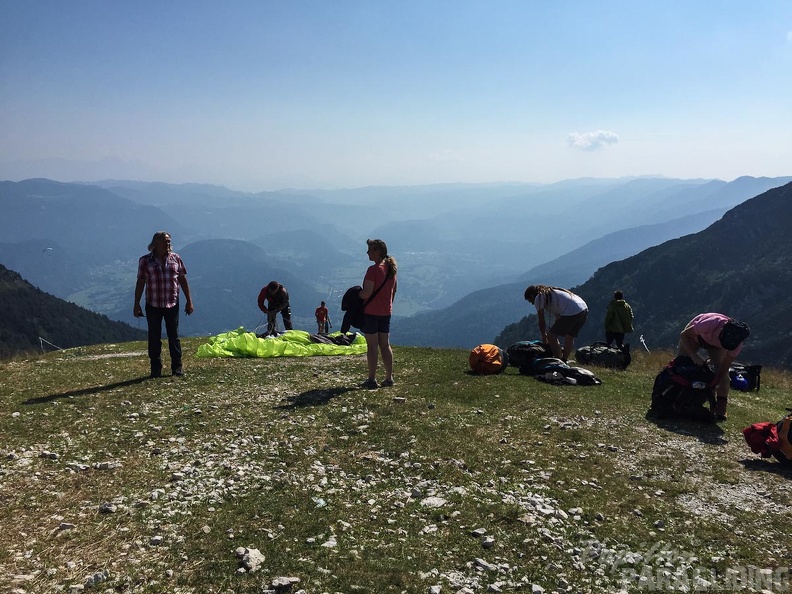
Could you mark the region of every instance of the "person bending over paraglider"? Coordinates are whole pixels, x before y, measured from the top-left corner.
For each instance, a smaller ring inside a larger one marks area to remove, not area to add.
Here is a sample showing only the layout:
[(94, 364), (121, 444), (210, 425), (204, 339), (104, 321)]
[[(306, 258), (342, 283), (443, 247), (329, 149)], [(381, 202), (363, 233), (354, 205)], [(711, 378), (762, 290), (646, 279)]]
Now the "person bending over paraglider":
[(267, 335), (274, 334), (276, 329), (276, 317), (278, 312), (282, 314), (285, 330), (292, 330), (291, 314), (288, 291), (281, 284), (273, 280), (261, 289), (257, 300), (258, 306), (268, 317)]

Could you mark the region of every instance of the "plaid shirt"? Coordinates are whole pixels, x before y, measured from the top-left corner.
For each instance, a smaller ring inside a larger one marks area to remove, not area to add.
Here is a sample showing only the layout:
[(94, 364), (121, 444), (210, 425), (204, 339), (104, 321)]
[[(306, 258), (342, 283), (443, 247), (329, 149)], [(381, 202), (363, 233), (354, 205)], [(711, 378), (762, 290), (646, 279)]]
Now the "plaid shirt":
[(137, 278), (145, 280), (146, 286), (146, 303), (154, 307), (165, 308), (172, 308), (178, 304), (179, 294), (179, 279), (187, 274), (187, 270), (178, 254), (171, 252), (166, 256), (164, 268), (152, 253), (139, 258), (139, 264)]

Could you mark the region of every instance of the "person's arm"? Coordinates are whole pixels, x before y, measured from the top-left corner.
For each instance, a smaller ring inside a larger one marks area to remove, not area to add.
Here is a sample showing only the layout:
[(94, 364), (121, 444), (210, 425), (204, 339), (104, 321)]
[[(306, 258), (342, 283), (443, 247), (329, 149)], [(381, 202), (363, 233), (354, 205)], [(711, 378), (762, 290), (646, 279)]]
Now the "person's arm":
[(186, 301), (185, 306), (185, 313), (190, 316), (193, 313), (194, 309), (191, 297), (190, 288), (187, 279), (186, 275), (179, 275), (179, 283), (185, 296)]
[(133, 315), (136, 317), (142, 317), (144, 316), (142, 308), (140, 304), (146, 282), (144, 278), (138, 278), (135, 288), (135, 293), (133, 311)]
[(363, 285), (363, 289), (359, 292), (358, 296), (362, 299), (368, 299), (374, 291), (374, 280), (365, 279)]
[(605, 328), (608, 329), (611, 327), (611, 323), (615, 315), (615, 311), (611, 303), (607, 306), (605, 319), (604, 324)]
[(257, 301), (258, 306), (263, 313), (267, 314), (270, 312), (265, 305), (266, 295), (267, 297), (267, 292), (266, 287), (260, 291)]
[(698, 354), (699, 348), (698, 337), (693, 326), (687, 326), (680, 335), (679, 350), (690, 357), (696, 365), (701, 366), (705, 364), (705, 360)]
[(546, 326), (545, 313), (544, 309), (537, 309), (537, 313), (538, 323), (540, 331), (540, 335), (543, 343), (547, 343), (547, 337)]

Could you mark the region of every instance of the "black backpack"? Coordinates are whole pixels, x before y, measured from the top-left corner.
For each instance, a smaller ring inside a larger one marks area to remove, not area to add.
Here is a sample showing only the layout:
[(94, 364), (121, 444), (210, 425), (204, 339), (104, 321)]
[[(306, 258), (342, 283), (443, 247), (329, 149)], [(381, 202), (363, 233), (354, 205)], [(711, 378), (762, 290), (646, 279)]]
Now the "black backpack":
[(601, 367), (621, 369), (626, 369), (631, 362), (631, 355), (627, 344), (623, 349), (609, 346), (604, 342), (595, 342), (589, 346), (585, 346), (576, 350), (575, 357), (578, 363), (595, 365)]
[(508, 347), (507, 352), (510, 365), (518, 368), (529, 365), (536, 359), (552, 356), (552, 349), (546, 344), (536, 340), (532, 341), (522, 341), (515, 343)]
[(526, 375), (535, 376), (544, 374), (548, 372), (563, 369), (568, 369), (569, 365), (560, 359), (550, 356), (548, 357), (539, 357), (532, 360), (525, 364), (520, 366), (519, 371), (520, 375)]
[(713, 421), (713, 415), (711, 411), (715, 401), (715, 372), (707, 366), (698, 366), (688, 356), (679, 356), (674, 359), (656, 376), (652, 392), (651, 411), (658, 416), (666, 418), (670, 417), (691, 419), (701, 421)]
[(556, 385), (573, 385), (586, 386), (599, 385), (603, 382), (590, 371), (579, 367), (574, 367), (569, 365), (560, 359), (551, 357), (535, 359), (531, 364), (520, 367), (520, 374), (525, 375), (533, 375), (537, 380)]

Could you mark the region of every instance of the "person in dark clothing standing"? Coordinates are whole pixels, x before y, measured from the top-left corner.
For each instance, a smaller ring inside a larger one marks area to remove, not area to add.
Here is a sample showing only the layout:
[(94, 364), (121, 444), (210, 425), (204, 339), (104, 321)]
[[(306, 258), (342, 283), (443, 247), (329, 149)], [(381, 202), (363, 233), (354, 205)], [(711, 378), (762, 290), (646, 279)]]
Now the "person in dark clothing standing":
[(616, 346), (623, 349), (625, 334), (633, 332), (633, 312), (631, 306), (624, 300), (622, 291), (614, 291), (614, 297), (607, 307), (605, 319), (605, 334), (606, 342), (608, 346), (615, 342)]
[(181, 343), (178, 337), (179, 305), (179, 287), (183, 291), (186, 299), (185, 313), (190, 316), (194, 310), (188, 282), (186, 277), (187, 271), (179, 255), (171, 251), (171, 236), (165, 231), (155, 233), (148, 247), (150, 253), (139, 259), (133, 316), (144, 317), (140, 302), (145, 287), (146, 296), (145, 315), (148, 327), (148, 353), (150, 360), (152, 378), (160, 377), (162, 369), (161, 350), (162, 323), (164, 319), (171, 361), (172, 376), (183, 376)]
[(273, 280), (261, 289), (257, 300), (258, 306), (268, 317), (268, 323), (267, 334), (274, 334), (276, 327), (276, 317), (278, 312), (282, 314), (285, 330), (292, 330), (291, 314), (288, 291), (281, 284)]

